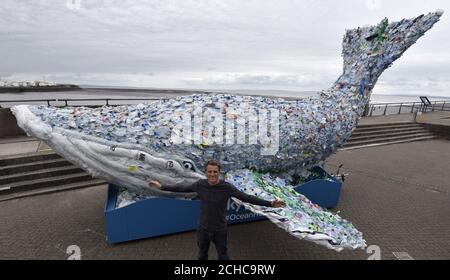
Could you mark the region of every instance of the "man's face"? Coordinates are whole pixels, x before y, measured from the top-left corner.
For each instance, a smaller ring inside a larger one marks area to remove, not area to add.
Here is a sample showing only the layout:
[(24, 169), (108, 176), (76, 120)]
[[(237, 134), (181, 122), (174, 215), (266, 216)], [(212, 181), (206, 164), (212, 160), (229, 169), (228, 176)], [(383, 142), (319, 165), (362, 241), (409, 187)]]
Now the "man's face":
[(217, 166), (209, 165), (207, 166), (206, 167), (206, 174), (208, 181), (209, 184), (217, 184), (219, 181), (219, 167)]

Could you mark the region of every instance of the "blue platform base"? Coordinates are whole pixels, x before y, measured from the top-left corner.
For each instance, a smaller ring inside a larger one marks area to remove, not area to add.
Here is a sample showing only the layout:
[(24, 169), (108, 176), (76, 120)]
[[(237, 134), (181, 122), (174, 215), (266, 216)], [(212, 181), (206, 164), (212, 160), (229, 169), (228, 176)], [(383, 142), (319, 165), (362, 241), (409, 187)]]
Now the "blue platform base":
[(342, 182), (333, 177), (320, 167), (315, 167), (310, 170), (313, 174), (307, 179), (305, 183), (295, 188), (296, 191), (306, 196), (308, 199), (324, 208), (332, 208), (337, 206), (339, 200)]
[[(104, 212), (108, 243), (111, 244), (133, 240), (158, 236), (194, 230), (197, 228), (200, 208), (200, 201), (196, 200), (181, 200), (157, 197), (139, 201), (121, 208), (116, 208), (118, 190), (117, 186), (110, 184), (108, 187), (108, 195)], [(340, 191), (342, 183), (327, 173), (320, 167), (312, 169), (314, 175), (302, 185), (296, 187), (296, 191), (303, 194), (316, 204), (326, 208), (335, 207), (338, 203)], [(230, 199), (228, 203), (228, 207), (226, 219), (229, 224), (233, 224), (266, 219), (264, 216), (258, 215), (247, 210)]]

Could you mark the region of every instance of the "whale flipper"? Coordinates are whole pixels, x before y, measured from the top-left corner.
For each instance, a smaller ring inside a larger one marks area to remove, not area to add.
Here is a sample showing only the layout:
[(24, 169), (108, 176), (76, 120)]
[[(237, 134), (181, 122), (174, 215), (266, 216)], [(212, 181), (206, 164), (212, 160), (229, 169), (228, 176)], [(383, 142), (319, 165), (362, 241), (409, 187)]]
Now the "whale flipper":
[(247, 194), (254, 195), (267, 200), (279, 199), (286, 202), (286, 207), (282, 208), (273, 208), (254, 205), (242, 202), (237, 199), (233, 198), (238, 204), (242, 204), (249, 210), (257, 214), (263, 215), (278, 226), (297, 238), (308, 240), (334, 250), (365, 248), (366, 244), (361, 234), (351, 223), (313, 203), (303, 195), (295, 191), (293, 187), (284, 179), (268, 175), (245, 169), (241, 170), (231, 171), (226, 174), (226, 180)]

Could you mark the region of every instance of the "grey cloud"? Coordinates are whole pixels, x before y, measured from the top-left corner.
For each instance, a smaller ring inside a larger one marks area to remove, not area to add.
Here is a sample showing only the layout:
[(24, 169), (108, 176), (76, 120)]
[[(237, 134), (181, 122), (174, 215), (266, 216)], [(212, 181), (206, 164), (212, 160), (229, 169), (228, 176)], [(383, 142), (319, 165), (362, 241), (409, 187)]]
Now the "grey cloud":
[(219, 85), (229, 85), (235, 87), (241, 85), (267, 85), (272, 86), (276, 85), (282, 87), (290, 87), (295, 86), (309, 88), (316, 85), (325, 78), (321, 75), (291, 75), (269, 74), (255, 74), (235, 73), (233, 74), (229, 73), (227, 74), (198, 78), (185, 79), (186, 83), (198, 86), (203, 84), (212, 86)]
[[(341, 42), (345, 29), (378, 22), (386, 16), (393, 20), (414, 16), (441, 8), (450, 11), (449, 1), (371, 1), (349, 0), (345, 1), (323, 0), (233, 0), (223, 1), (215, 0), (193, 1), (171, 0), (127, 1), (109, 0), (29, 1), (3, 0), (0, 9), (0, 73), (15, 76), (53, 75), (56, 79), (75, 82), (106, 83), (125, 85), (157, 85), (163, 87), (200, 87), (215, 84), (225, 87), (254, 86), (260, 88), (295, 88), (299, 90), (322, 89), (330, 85), (340, 74), (342, 69)], [(390, 89), (386, 85), (394, 83), (400, 77), (435, 77), (441, 85), (446, 85), (444, 76), (450, 74), (448, 15), (444, 15), (441, 22), (379, 80), (384, 84), (375, 88), (375, 92)], [(154, 73), (152, 77), (138, 73)], [(79, 8), (74, 7), (71, 3), (80, 3)], [(444, 91), (436, 85), (436, 90)]]

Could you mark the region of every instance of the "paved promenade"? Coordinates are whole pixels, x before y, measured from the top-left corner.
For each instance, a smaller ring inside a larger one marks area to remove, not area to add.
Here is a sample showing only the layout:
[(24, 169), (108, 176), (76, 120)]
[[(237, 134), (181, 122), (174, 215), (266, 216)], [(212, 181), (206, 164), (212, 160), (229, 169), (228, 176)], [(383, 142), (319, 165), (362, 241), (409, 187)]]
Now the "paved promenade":
[[(380, 247), (381, 259), (413, 258), (418, 259), (450, 259), (450, 183), (450, 140), (431, 140), (337, 152), (326, 162), (328, 172), (334, 172), (340, 163), (344, 163), (344, 170), (348, 175), (342, 190), (339, 205), (334, 211), (340, 211), (340, 215), (349, 220), (363, 233), (368, 244)], [(196, 259), (195, 231), (130, 242), (111, 246), (107, 244), (103, 212), (106, 195), (106, 185), (95, 187), (0, 202), (0, 259), (65, 259), (70, 256), (65, 252), (70, 245), (80, 246), (82, 259)], [(229, 226), (229, 244), (230, 256), (234, 259), (366, 259), (373, 255), (363, 250), (335, 252), (306, 241), (296, 239), (267, 220)], [(215, 250), (211, 248), (211, 257), (216, 258)]]

